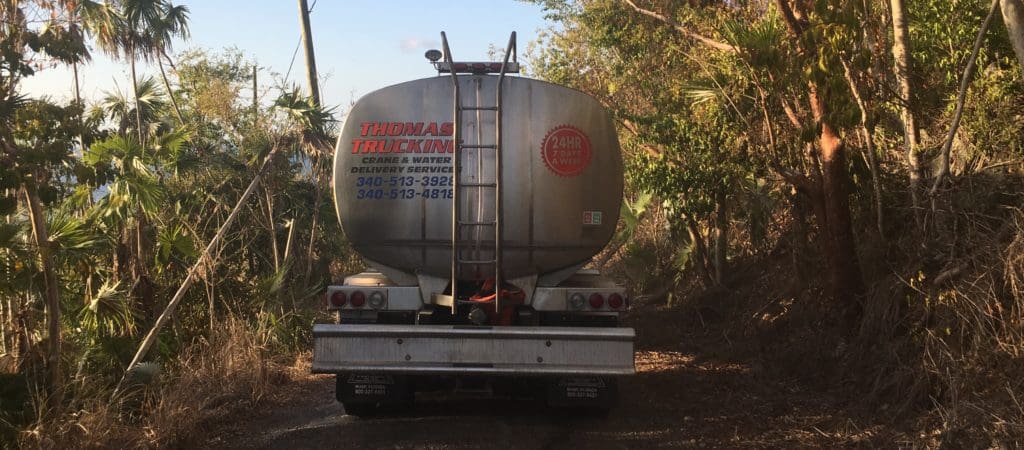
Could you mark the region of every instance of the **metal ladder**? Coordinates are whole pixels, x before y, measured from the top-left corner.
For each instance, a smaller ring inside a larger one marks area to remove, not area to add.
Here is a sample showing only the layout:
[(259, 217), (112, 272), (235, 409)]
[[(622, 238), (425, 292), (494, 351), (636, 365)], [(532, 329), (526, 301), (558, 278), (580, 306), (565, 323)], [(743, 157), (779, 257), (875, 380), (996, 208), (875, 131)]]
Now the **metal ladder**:
[[(445, 61), (448, 65), (452, 80), (454, 100), (453, 143), (454, 153), (453, 157), (451, 255), (451, 292), (453, 313), (459, 302), (458, 281), (461, 277), (463, 266), (475, 266), (494, 265), (495, 311), (501, 312), (502, 258), (502, 113), (502, 90), (510, 55), (515, 60), (516, 33), (512, 32), (503, 59), (497, 82), (495, 104), (491, 106), (467, 106), (462, 103), (458, 76), (445, 33), (441, 32)], [(476, 113), (491, 112), (495, 113), (495, 140), (493, 144), (462, 144), (463, 114), (468, 112)], [(494, 220), (473, 220), (462, 217), (461, 191), (465, 189), (477, 189), (479, 199), (486, 189), (494, 189)], [(495, 181), (484, 183), (482, 170), (477, 182), (466, 182), (461, 179), (464, 150), (475, 151), (477, 161), (481, 161), (481, 152), (494, 151)], [(479, 229), (494, 228), (493, 259), (480, 259), (480, 253), (486, 250), (480, 245), (473, 246), (468, 235), (479, 234)], [(477, 259), (465, 257), (463, 253), (472, 250), (477, 255)]]

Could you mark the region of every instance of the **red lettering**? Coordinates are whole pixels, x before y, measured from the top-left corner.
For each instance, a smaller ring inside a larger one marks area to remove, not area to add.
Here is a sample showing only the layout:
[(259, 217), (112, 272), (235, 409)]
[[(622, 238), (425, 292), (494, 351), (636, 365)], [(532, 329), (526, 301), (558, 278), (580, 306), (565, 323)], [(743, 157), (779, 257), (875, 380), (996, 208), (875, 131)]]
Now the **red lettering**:
[(426, 153), (439, 153), (443, 148), (443, 144), (442, 140), (438, 139), (434, 139), (429, 141), (429, 145), (427, 149), (426, 148)]
[(449, 122), (445, 122), (447, 123), (442, 123), (440, 129), (440, 135), (445, 136), (452, 136), (453, 134), (453, 123)]
[(386, 135), (388, 123), (374, 123), (372, 127), (372, 136), (382, 136)]
[(417, 136), (422, 135), (423, 128), (424, 124), (422, 122), (414, 123), (409, 122), (404, 124), (403, 135), (408, 136)]
[(399, 122), (391, 122), (388, 127), (388, 136), (398, 136), (402, 134), (404, 124)]
[(367, 122), (365, 122), (360, 125), (361, 131), (360, 136), (364, 136), (362, 137), (368, 136), (369, 131), (372, 124), (373, 123)]
[(352, 150), (352, 154), (356, 154), (359, 153), (359, 149), (361, 145), (363, 142), (363, 140), (353, 140), (352, 143), (353, 145)]
[(416, 153), (420, 153), (422, 152), (420, 144), (423, 140), (417, 139), (413, 139), (408, 141), (408, 147), (407, 152)]
[(437, 124), (433, 122), (428, 124), (426, 129), (423, 134), (424, 135), (429, 135), (436, 136), (437, 134)]
[(379, 141), (365, 141), (364, 144), (363, 149), (363, 153), (377, 153), (377, 146)]

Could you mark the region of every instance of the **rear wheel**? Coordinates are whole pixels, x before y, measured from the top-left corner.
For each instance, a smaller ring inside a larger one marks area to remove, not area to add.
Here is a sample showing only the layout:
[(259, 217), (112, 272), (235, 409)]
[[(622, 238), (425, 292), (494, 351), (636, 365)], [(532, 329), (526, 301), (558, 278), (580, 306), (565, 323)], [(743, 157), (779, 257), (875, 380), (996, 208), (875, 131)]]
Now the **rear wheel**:
[(378, 410), (377, 404), (365, 403), (343, 403), (342, 405), (345, 411), (345, 414), (353, 416), (362, 417), (372, 416), (376, 414)]

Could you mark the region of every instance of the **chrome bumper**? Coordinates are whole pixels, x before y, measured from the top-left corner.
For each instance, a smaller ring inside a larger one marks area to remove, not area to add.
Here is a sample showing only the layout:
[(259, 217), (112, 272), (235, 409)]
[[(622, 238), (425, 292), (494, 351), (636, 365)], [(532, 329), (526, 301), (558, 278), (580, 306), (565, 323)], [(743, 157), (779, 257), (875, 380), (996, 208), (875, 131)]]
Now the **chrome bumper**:
[(631, 328), (534, 327), (480, 327), (437, 325), (316, 324), (313, 331), (314, 345), (312, 372), (319, 373), (371, 372), (419, 374), (514, 375), (626, 375), (635, 374), (633, 350), (635, 331)]

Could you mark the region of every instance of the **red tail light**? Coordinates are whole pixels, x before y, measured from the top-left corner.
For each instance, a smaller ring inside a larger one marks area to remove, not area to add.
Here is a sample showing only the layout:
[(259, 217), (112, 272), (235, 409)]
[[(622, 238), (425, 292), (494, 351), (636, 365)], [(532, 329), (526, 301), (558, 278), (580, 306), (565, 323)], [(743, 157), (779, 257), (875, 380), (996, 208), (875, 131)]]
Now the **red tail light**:
[(604, 299), (602, 295), (598, 293), (594, 293), (590, 295), (589, 300), (590, 306), (594, 309), (600, 309), (604, 304)]
[(500, 72), (502, 68), (503, 63), (491, 63), (490, 66), (490, 70), (494, 72)]
[(330, 302), (332, 306), (337, 307), (343, 307), (346, 303), (347, 298), (345, 293), (341, 291), (335, 291), (330, 297)]
[(612, 293), (608, 298), (608, 306), (613, 309), (618, 309), (622, 307), (624, 302), (621, 295), (617, 293)]
[(364, 306), (366, 299), (366, 295), (361, 291), (357, 291), (352, 294), (350, 300), (352, 306), (356, 308), (360, 308)]
[(457, 71), (465, 71), (469, 68), (468, 64), (464, 63), (454, 63), (454, 69)]

